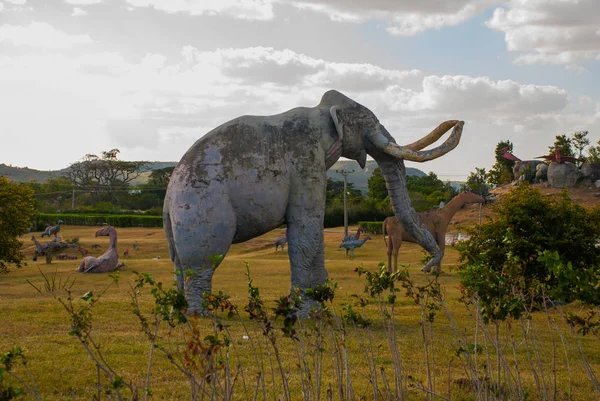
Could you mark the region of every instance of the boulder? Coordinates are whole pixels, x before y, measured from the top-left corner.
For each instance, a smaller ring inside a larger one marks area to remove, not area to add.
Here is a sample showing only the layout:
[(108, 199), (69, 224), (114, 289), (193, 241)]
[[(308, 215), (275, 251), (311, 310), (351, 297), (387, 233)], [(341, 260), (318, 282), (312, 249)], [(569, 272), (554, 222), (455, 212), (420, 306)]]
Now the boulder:
[(552, 162), (548, 168), (547, 176), (550, 186), (554, 188), (561, 188), (570, 187), (576, 184), (577, 181), (581, 174), (577, 166), (569, 162), (561, 163)]
[(523, 161), (517, 161), (513, 168), (513, 175), (515, 180), (521, 182), (526, 182), (533, 183), (536, 177), (536, 168), (539, 164), (543, 164), (543, 162), (538, 160), (527, 160)]
[(600, 179), (600, 163), (584, 163), (581, 168), (581, 172), (583, 177), (593, 182), (594, 182)]
[(539, 183), (547, 181), (547, 179), (548, 165), (545, 163), (541, 163), (536, 166), (535, 181), (537, 183)]

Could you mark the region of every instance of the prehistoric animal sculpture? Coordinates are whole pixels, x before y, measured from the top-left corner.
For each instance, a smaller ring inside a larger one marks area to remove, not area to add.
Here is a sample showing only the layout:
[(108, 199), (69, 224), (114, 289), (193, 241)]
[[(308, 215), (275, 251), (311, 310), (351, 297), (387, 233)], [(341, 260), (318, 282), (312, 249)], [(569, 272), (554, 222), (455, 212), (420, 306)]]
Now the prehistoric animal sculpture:
[(564, 156), (560, 154), (560, 148), (556, 148), (554, 154), (542, 155), (535, 158), (542, 158), (548, 161), (549, 162), (563, 163), (568, 162), (574, 163), (578, 159), (576, 157), (572, 156)]
[(99, 249), (102, 247), (98, 244), (92, 244), (91, 247), (93, 249)]
[(288, 239), (287, 238), (287, 229), (285, 233), (283, 236), (281, 236), (276, 238), (274, 242), (275, 247), (275, 251), (277, 251), (279, 246), (281, 246), (281, 251), (283, 252)]
[(76, 260), (78, 256), (74, 255), (70, 255), (65, 253), (61, 253), (57, 255), (56, 254), (56, 259), (59, 260)]
[(501, 149), (502, 153), (502, 157), (508, 160), (515, 161), (520, 161), (522, 160), (518, 158), (508, 151), (509, 147), (505, 147)]
[(89, 251), (87, 249), (80, 247), (78, 247), (78, 251), (81, 253), (82, 257), (88, 256), (89, 255)]
[(351, 259), (354, 259), (355, 255), (354, 254), (354, 249), (361, 247), (365, 242), (371, 239), (371, 236), (367, 236), (362, 239), (358, 240), (353, 240), (342, 242), (339, 247), (340, 248), (344, 248), (345, 250), (345, 254), (347, 257), (350, 250), (351, 254)]
[(128, 257), (129, 255), (129, 249), (126, 249), (123, 253), (123, 257)]
[(118, 268), (117, 233), (115, 229), (111, 226), (106, 226), (95, 233), (95, 237), (102, 236), (109, 236), (110, 240), (110, 244), (108, 250), (103, 254), (97, 258), (92, 256), (88, 256), (83, 259), (77, 271), (81, 273), (101, 273), (112, 272)]
[(61, 225), (65, 223), (61, 220), (59, 220), (55, 226), (48, 226), (45, 230), (40, 236), (41, 237), (54, 235), (56, 239), (59, 232), (60, 232), (61, 226)]
[(45, 256), (47, 264), (51, 264), (53, 258), (62, 252), (67, 248), (74, 247), (79, 247), (79, 245), (76, 241), (70, 242), (64, 242), (55, 237), (53, 240), (46, 243), (42, 243), (38, 242), (34, 235), (30, 238), (35, 245), (36, 249), (33, 256), (33, 261), (37, 261), (38, 256)]
[(136, 250), (138, 249), (138, 242), (136, 241), (134, 241), (133, 245), (133, 249)]
[[(203, 293), (211, 291), (213, 275), (219, 264), (215, 256), (226, 254), (232, 243), (241, 243), (272, 230), (287, 222), (292, 287), (304, 290), (325, 283), (327, 276), (324, 264), (324, 245), (323, 226), (327, 180), (326, 171), (342, 156), (357, 161), (361, 167), (365, 166), (367, 154), (375, 159), (385, 178), (394, 212), (412, 235), (433, 257), (423, 269), (428, 271), (440, 261), (442, 254), (435, 240), (419, 219), (411, 205), (406, 186), (404, 160), (423, 162), (440, 157), (458, 146), (464, 122), (455, 120), (446, 121), (420, 140), (400, 147), (371, 111), (340, 93), (332, 90), (325, 93), (316, 108), (299, 107), (274, 116), (242, 116), (221, 125), (199, 139), (184, 155), (172, 173), (164, 202), (164, 227), (179, 289), (183, 289), (189, 303), (188, 313), (204, 312), (201, 307)], [(451, 127), (454, 131), (444, 143), (433, 149), (421, 150), (439, 139)], [(309, 312), (311, 305), (307, 301), (299, 313), (300, 317)]]
[[(445, 238), (447, 226), (456, 212), (460, 209), (467, 203), (483, 203), (484, 199), (479, 195), (472, 192), (464, 192), (454, 197), (445, 207), (426, 212), (419, 213), (419, 218), (424, 224), (435, 239), (443, 256), (445, 248)], [(408, 230), (405, 229), (403, 224), (394, 216), (385, 219), (382, 227), (384, 240), (387, 248), (388, 262), (388, 271), (393, 272), (397, 271), (397, 262), (399, 250), (403, 240), (409, 242), (417, 242)], [(388, 233), (389, 235), (388, 241), (385, 240)], [(393, 266), (392, 263), (392, 255), (393, 257)]]
[(362, 227), (359, 226), (356, 233), (345, 236), (342, 240), (342, 242), (352, 241), (359, 240), (360, 238), (361, 232), (363, 231)]

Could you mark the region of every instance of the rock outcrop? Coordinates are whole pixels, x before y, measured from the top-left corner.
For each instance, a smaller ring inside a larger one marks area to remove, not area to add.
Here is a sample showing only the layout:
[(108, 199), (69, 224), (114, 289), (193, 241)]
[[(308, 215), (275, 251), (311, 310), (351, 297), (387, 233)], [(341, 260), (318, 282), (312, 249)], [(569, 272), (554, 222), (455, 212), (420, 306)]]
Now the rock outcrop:
[(551, 187), (556, 188), (562, 188), (571, 187), (576, 184), (577, 181), (581, 174), (579, 170), (576, 165), (569, 162), (564, 163), (560, 163), (552, 162), (548, 168), (548, 181)]

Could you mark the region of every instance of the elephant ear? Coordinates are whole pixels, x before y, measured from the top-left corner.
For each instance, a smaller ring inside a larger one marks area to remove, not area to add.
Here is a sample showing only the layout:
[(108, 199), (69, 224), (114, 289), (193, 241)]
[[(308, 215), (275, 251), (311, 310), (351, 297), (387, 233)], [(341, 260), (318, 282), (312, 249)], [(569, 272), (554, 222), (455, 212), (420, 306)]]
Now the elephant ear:
[(335, 105), (330, 108), (330, 113), (335, 126), (338, 134), (338, 140), (340, 141), (342, 140), (344, 135), (343, 132), (343, 127), (340, 122), (337, 116), (337, 114), (338, 106)]

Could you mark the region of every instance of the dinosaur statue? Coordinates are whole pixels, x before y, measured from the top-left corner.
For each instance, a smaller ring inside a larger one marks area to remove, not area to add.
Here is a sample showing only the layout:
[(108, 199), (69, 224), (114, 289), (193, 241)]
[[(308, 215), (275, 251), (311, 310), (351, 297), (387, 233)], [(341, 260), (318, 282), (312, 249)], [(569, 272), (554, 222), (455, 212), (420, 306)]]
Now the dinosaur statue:
[(48, 226), (45, 230), (40, 236), (42, 238), (45, 236), (49, 236), (54, 235), (55, 238), (57, 238), (58, 234), (59, 231), (60, 233), (61, 225), (65, 223), (61, 220), (59, 220), (55, 226)]
[(354, 254), (354, 249), (357, 248), (361, 247), (365, 242), (371, 239), (371, 236), (367, 236), (362, 239), (358, 240), (354, 240), (342, 242), (339, 247), (340, 248), (344, 248), (345, 250), (345, 256), (349, 256), (348, 255), (349, 250), (351, 253), (351, 259), (354, 259), (355, 255)]
[(356, 233), (345, 236), (342, 240), (342, 242), (352, 241), (359, 240), (360, 238), (361, 232), (363, 231), (362, 227), (359, 226)]
[(102, 236), (110, 236), (110, 245), (107, 251), (97, 258), (92, 256), (87, 256), (82, 260), (77, 272), (84, 273), (103, 273), (115, 271), (119, 267), (118, 263), (117, 240), (117, 233), (114, 227), (108, 225), (95, 233), (95, 237)]
[[(187, 314), (206, 313), (202, 306), (203, 294), (212, 291), (212, 279), (221, 259), (215, 263), (215, 256), (225, 256), (232, 244), (243, 242), (269, 232), (286, 222), (288, 230), (288, 250), (291, 274), (291, 287), (304, 291), (325, 283), (327, 278), (324, 257), (324, 218), (327, 180), (326, 171), (341, 157), (356, 160), (363, 169), (368, 155), (375, 159), (384, 176), (394, 212), (412, 235), (433, 257), (424, 268), (427, 272), (441, 260), (440, 250), (435, 240), (419, 219), (411, 205), (407, 190), (404, 160), (425, 162), (442, 156), (458, 146), (464, 123), (455, 119), (442, 123), (429, 134), (411, 144), (400, 146), (370, 110), (335, 90), (329, 90), (316, 107), (300, 107), (272, 116), (242, 116), (222, 124), (197, 140), (183, 156), (172, 173), (165, 198), (163, 211), (164, 227), (178, 287), (184, 292), (189, 305)], [(451, 129), (453, 134), (438, 147), (424, 150)], [(307, 315), (313, 305), (308, 301), (302, 304), (299, 316)]]
[(284, 235), (276, 238), (274, 242), (275, 247), (275, 251), (277, 251), (279, 246), (281, 246), (281, 250), (283, 253), (286, 243), (287, 245), (287, 230), (286, 230)]
[(65, 242), (60, 240), (56, 238), (46, 243), (42, 243), (38, 242), (34, 235), (30, 238), (35, 245), (36, 249), (33, 256), (33, 261), (37, 261), (38, 256), (45, 256), (47, 264), (51, 264), (54, 257), (59, 254), (65, 249), (71, 247), (79, 247), (78, 241), (69, 242)]
[[(472, 192), (463, 192), (451, 199), (447, 205), (442, 208), (419, 213), (419, 217), (424, 224), (435, 239), (443, 255), (445, 248), (445, 238), (447, 227), (449, 223), (457, 211), (463, 207), (466, 203), (484, 203), (484, 198), (479, 195)], [(388, 271), (393, 272), (397, 271), (397, 262), (399, 250), (403, 240), (409, 242), (416, 242), (410, 233), (405, 230), (403, 224), (394, 216), (385, 219), (382, 226), (384, 241), (387, 247), (388, 263)], [(386, 234), (389, 234), (389, 243), (386, 239)], [(392, 255), (393, 257), (393, 269), (392, 266)]]

